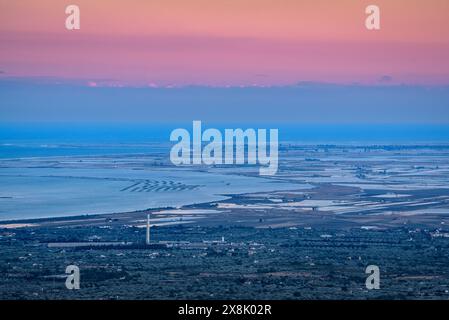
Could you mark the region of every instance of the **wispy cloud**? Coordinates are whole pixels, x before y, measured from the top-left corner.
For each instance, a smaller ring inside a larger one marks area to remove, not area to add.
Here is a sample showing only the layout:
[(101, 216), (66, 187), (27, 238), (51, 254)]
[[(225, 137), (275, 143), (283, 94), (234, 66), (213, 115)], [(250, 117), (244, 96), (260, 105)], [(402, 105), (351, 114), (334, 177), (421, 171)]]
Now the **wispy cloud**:
[(381, 76), (378, 80), (379, 83), (390, 83), (393, 79), (393, 77), (389, 75), (385, 75)]

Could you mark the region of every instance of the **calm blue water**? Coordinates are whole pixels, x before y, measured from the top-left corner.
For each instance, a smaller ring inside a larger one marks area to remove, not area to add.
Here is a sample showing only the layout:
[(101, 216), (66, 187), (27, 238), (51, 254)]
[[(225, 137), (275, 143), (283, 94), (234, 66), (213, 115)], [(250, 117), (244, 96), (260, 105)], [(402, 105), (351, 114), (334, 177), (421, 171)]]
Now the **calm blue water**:
[[(185, 128), (191, 131), (192, 123), (185, 122), (171, 125), (151, 124), (136, 124), (132, 125), (118, 124), (111, 125), (95, 124), (0, 124), (0, 158), (87, 155), (95, 155), (149, 153), (157, 151), (166, 152), (172, 144), (168, 139), (172, 130), (178, 128)], [(203, 123), (203, 130), (212, 127), (222, 130), (226, 128), (279, 128), (279, 140), (306, 144), (321, 143), (329, 144), (333, 143), (384, 144), (414, 144), (437, 143), (449, 143), (449, 125), (309, 125), (261, 124), (251, 123), (243, 124), (235, 123), (226, 125), (210, 123)]]
[[(198, 172), (187, 170), (162, 169), (134, 170), (127, 168), (47, 168), (6, 168), (0, 167), (0, 220), (50, 217), (134, 211), (148, 208), (175, 207), (196, 203), (210, 202), (225, 199), (224, 194), (270, 191), (279, 190), (304, 189), (311, 187), (305, 184), (295, 184), (272, 181), (255, 177)], [(146, 183), (153, 184), (156, 182), (167, 189), (148, 192), (141, 189), (134, 191), (132, 186), (139, 182), (141, 186)], [(181, 186), (196, 186), (192, 189), (169, 188), (171, 182)]]
[[(126, 211), (165, 206), (177, 206), (194, 203), (216, 201), (223, 198), (222, 194), (308, 188), (306, 185), (273, 182), (257, 177), (249, 177), (215, 174), (182, 170), (149, 168), (145, 171), (135, 170), (125, 164), (114, 169), (71, 163), (65, 168), (53, 167), (52, 159), (3, 160), (0, 169), (0, 220), (73, 215), (91, 213), (105, 213)], [(54, 156), (91, 156), (137, 154), (159, 154), (168, 156), (171, 144), (169, 137), (172, 130), (180, 127), (191, 130), (192, 123), (172, 125), (76, 125), (70, 124), (58, 125), (38, 124), (18, 125), (0, 125), (0, 159), (23, 158), (44, 158)], [(319, 143), (362, 144), (380, 143), (385, 144), (408, 144), (449, 143), (449, 126), (367, 126), (357, 125), (339, 126), (285, 125), (281, 126), (262, 124), (232, 124), (228, 126), (203, 123), (203, 129), (213, 127), (223, 130), (227, 128), (279, 128), (279, 140), (307, 144)], [(171, 182), (199, 186), (195, 189), (161, 192), (124, 192), (125, 188), (138, 182), (155, 180), (165, 184)], [(33, 161), (37, 163), (30, 166)]]
[(131, 144), (108, 144), (106, 143), (101, 145), (95, 144), (72, 144), (52, 142), (45, 142), (39, 143), (27, 141), (25, 142), (21, 141), (17, 142), (4, 143), (0, 145), (0, 159), (39, 157), (72, 156), (91, 156), (114, 155), (141, 154), (153, 154), (156, 152), (169, 152), (167, 147), (148, 144), (137, 145)]

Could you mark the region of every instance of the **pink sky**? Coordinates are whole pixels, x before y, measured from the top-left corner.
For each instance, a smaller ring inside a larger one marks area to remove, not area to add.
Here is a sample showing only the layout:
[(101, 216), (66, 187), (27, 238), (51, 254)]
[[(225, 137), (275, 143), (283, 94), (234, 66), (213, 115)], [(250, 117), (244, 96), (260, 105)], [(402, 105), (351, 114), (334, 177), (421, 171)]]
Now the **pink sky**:
[[(0, 69), (2, 77), (50, 77), (87, 80), (92, 85), (220, 85), (284, 85), (304, 81), (376, 84), (380, 83), (449, 84), (449, 0), (338, 0), (157, 0), (74, 0), (69, 2), (53, 0), (24, 0), (18, 1), (0, 0)], [(369, 31), (364, 27), (365, 6), (375, 4), (381, 8), (381, 31)], [(77, 4), (81, 11), (81, 30), (69, 31), (65, 29), (65, 7), (69, 4)]]

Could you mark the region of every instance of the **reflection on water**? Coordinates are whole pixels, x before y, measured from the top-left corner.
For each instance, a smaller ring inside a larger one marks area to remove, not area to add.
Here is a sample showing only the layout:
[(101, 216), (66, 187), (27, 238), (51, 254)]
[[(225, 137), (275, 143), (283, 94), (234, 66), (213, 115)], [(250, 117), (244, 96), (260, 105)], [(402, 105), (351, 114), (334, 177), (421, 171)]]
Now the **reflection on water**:
[(309, 186), (302, 184), (295, 184), (272, 181), (259, 177), (247, 177), (239, 175), (233, 175), (192, 171), (181, 168), (137, 170), (126, 168), (52, 168), (26, 167), (6, 168), (2, 167), (0, 171), (1, 180), (0, 187), (0, 220), (105, 213), (133, 211), (149, 208), (170, 207), (178, 207), (183, 205), (221, 200), (225, 198), (224, 194), (236, 194), (240, 193), (305, 188)]

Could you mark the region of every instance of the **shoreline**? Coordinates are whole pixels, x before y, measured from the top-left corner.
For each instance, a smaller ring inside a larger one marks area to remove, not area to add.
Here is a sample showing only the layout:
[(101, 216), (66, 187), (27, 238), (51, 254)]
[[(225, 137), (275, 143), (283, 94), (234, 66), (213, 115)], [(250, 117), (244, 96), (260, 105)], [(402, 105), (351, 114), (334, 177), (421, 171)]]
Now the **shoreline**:
[(29, 224), (66, 222), (67, 221), (76, 221), (100, 219), (105, 220), (116, 218), (125, 215), (136, 215), (145, 214), (167, 210), (176, 210), (193, 209), (191, 208), (199, 209), (203, 207), (208, 208), (212, 207), (212, 204), (232, 199), (236, 197), (244, 195), (249, 193), (243, 193), (239, 194), (219, 194), (225, 199), (214, 201), (210, 201), (198, 203), (194, 203), (180, 206), (169, 206), (149, 208), (139, 210), (107, 213), (79, 214), (67, 216), (58, 216), (50, 217), (32, 218), (18, 219), (0, 220), (0, 230), (4, 225), (11, 224)]

